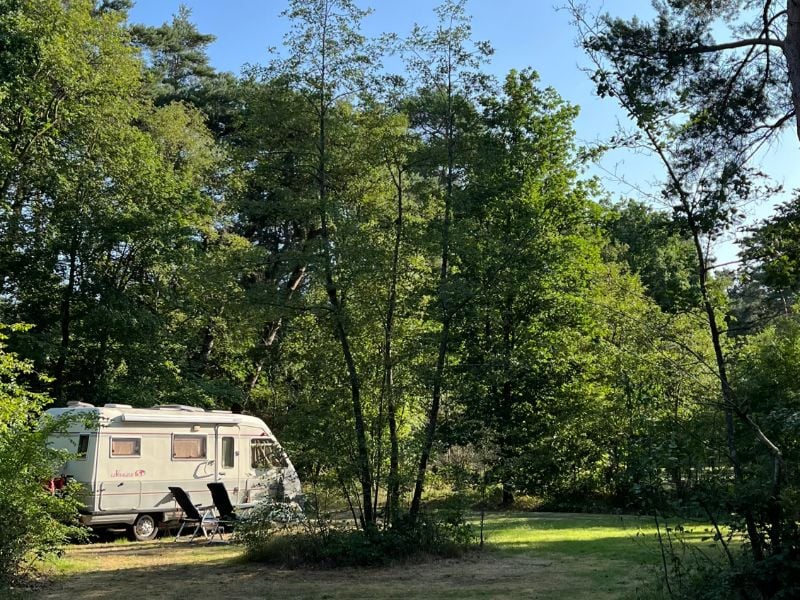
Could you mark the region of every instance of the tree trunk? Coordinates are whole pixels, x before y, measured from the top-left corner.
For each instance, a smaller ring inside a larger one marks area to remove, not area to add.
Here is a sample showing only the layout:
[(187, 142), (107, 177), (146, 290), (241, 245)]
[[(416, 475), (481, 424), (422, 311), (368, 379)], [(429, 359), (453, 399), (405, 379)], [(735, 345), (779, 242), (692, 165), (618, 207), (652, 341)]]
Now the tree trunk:
[(57, 405), (63, 405), (65, 401), (63, 395), (65, 368), (70, 345), (71, 325), (71, 305), (75, 287), (78, 240), (77, 234), (74, 234), (70, 245), (69, 256), (69, 265), (67, 285), (63, 291), (60, 307), (60, 323), (61, 337), (58, 361), (54, 370), (53, 394)]
[(453, 73), (449, 70), (447, 85), (447, 123), (445, 133), (445, 139), (447, 151), (447, 162), (445, 174), (445, 199), (441, 243), (441, 264), (439, 278), (438, 298), (442, 325), (433, 381), (432, 401), (428, 416), (425, 436), (421, 453), (409, 515), (411, 521), (415, 523), (421, 508), (421, 500), (427, 468), (435, 436), (441, 400), (443, 380), (450, 335), (451, 317), (447, 296), (449, 292), (450, 230), (451, 225), (455, 171), (455, 117), (453, 103)]
[[(726, 429), (726, 436), (728, 453), (737, 486), (742, 484), (742, 471), (740, 462), (738, 458), (735, 438), (734, 415), (735, 400), (728, 380), (724, 354), (722, 349), (720, 334), (715, 311), (708, 292), (707, 283), (707, 263), (701, 240), (699, 228), (694, 220), (694, 214), (685, 200), (684, 208), (692, 235), (698, 263), (698, 272), (701, 295), (714, 350), (723, 401)], [(764, 559), (763, 544), (756, 525), (752, 512), (749, 508), (745, 508), (743, 512), (749, 539), (754, 558), (759, 561)]]
[(341, 305), (338, 299), (336, 289), (331, 286), (328, 290), (329, 300), (334, 307), (334, 315), (336, 333), (341, 345), (348, 372), (355, 426), (358, 456), (359, 477), (362, 490), (362, 505), (363, 519), (362, 525), (366, 528), (374, 524), (375, 520), (372, 502), (372, 480), (367, 440), (362, 408), (361, 395), (361, 385), (356, 366), (351, 350), (347, 333), (343, 323), (341, 312)]
[(787, 62), (788, 78), (791, 85), (791, 97), (795, 115), (795, 123), (798, 140), (800, 140), (800, 0), (787, 0), (787, 23), (786, 34), (783, 44), (783, 52)]
[(335, 334), (340, 343), (348, 372), (357, 446), (359, 476), (362, 494), (362, 526), (366, 529), (375, 523), (372, 500), (372, 481), (368, 447), (361, 400), (361, 384), (344, 321), (343, 309), (333, 275), (333, 269), (328, 222), (327, 139), (328, 93), (327, 70), (328, 24), (328, 8), (326, 3), (321, 28), (321, 38), (318, 127), (319, 127), (317, 176), (321, 228), (320, 229), (323, 254), (326, 293), (333, 312)]
[[(283, 296), (283, 301), (288, 302), (300, 286), (305, 276), (307, 267), (304, 263), (295, 267), (287, 283)], [(280, 317), (265, 324), (263, 329), (262, 338), (262, 349), (266, 352), (272, 347), (283, 324), (283, 318)], [(266, 358), (262, 357), (254, 362), (253, 371), (248, 379), (247, 388), (248, 397), (251, 395), (261, 375)]]
[(397, 286), (400, 251), (403, 232), (403, 193), (402, 168), (400, 168), (395, 183), (397, 195), (397, 217), (395, 223), (395, 237), (392, 257), (390, 286), (387, 304), (384, 345), (384, 383), (383, 388), (387, 402), (387, 412), (390, 443), (390, 465), (387, 486), (387, 517), (390, 524), (395, 524), (399, 517), (399, 444), (397, 434), (397, 406), (394, 391), (394, 380), (392, 348), (395, 315), (397, 300)]
[[(737, 488), (741, 488), (742, 472), (736, 449), (734, 419), (735, 415), (754, 432), (758, 441), (771, 454), (773, 461), (773, 470), (770, 505), (771, 518), (778, 519), (773, 522), (777, 528), (782, 512), (779, 502), (782, 482), (782, 471), (783, 459), (781, 451), (761, 430), (748, 414), (738, 406), (728, 379), (720, 332), (714, 308), (707, 286), (708, 266), (701, 239), (701, 229), (697, 221), (697, 216), (690, 202), (690, 197), (672, 163), (654, 132), (645, 126), (643, 130), (667, 170), (669, 179), (674, 186), (679, 198), (680, 209), (686, 217), (688, 226), (691, 233), (697, 260), (699, 282), (702, 300), (712, 341), (723, 403), (726, 427), (727, 448)], [(746, 507), (743, 511), (749, 540), (755, 560), (763, 560), (765, 547), (758, 530), (751, 510)], [(636, 110), (620, 95), (623, 106), (634, 115)], [(779, 544), (780, 540), (776, 538), (775, 543)]]
[[(502, 410), (501, 414), (504, 422), (510, 426), (513, 418), (513, 392), (511, 370), (511, 357), (513, 350), (513, 308), (514, 298), (509, 294), (505, 300), (503, 311), (503, 366), (505, 377), (502, 387), (502, 395), (501, 402)], [(507, 481), (503, 481), (502, 507), (510, 508), (514, 500), (514, 493), (513, 486)], [(505, 431), (512, 429), (508, 426), (500, 435), (504, 437), (501, 450), (503, 458), (509, 459), (511, 451), (511, 441), (507, 439)], [(511, 227), (507, 219), (507, 229)]]
[(446, 317), (443, 323), (434, 376), (431, 408), (429, 410), (424, 440), (416, 477), (415, 486), (409, 513), (410, 521), (415, 522), (421, 509), (421, 500), (427, 468), (435, 436), (441, 400), (443, 379), (446, 355), (449, 342), (450, 319)]
[[(200, 368), (200, 372), (204, 374), (208, 374), (213, 349), (215, 344), (216, 338), (214, 330), (214, 320), (212, 317), (203, 329), (202, 343), (199, 354)], [(221, 305), (219, 309), (216, 311), (215, 318), (221, 317), (224, 311), (224, 305)]]

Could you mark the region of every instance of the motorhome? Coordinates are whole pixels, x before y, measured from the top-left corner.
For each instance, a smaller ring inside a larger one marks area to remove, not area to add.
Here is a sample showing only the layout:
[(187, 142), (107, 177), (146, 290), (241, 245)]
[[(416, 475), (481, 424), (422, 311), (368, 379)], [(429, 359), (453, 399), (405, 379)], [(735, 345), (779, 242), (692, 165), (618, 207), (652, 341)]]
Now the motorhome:
[(155, 537), (160, 527), (179, 517), (180, 512), (168, 486), (182, 487), (196, 504), (211, 505), (211, 497), (206, 483), (223, 481), (235, 507), (252, 505), (266, 494), (279, 501), (303, 503), (301, 485), (294, 467), (272, 432), (262, 420), (250, 415), (179, 405), (165, 405), (148, 408), (136, 408), (123, 404), (106, 404), (101, 407), (73, 401), (65, 408), (48, 409), (47, 414), (57, 417), (67, 414), (75, 416), (64, 433), (54, 435), (50, 440), (52, 447), (68, 450), (74, 458), (64, 465), (62, 477), (75, 480), (83, 487), (81, 521), (94, 528), (127, 527), (130, 539), (147, 540)]

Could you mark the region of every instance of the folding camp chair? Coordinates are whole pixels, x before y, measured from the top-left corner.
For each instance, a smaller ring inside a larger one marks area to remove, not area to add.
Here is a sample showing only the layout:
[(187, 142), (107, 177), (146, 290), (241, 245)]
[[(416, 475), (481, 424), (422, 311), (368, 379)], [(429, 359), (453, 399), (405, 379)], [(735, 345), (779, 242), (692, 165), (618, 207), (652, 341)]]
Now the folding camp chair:
[(220, 482), (208, 483), (207, 486), (211, 493), (213, 503), (216, 508), (220, 527), (229, 527), (232, 529), (238, 519), (235, 509), (230, 500), (230, 498), (224, 483)]
[[(181, 487), (168, 487), (171, 493), (183, 512), (183, 516), (180, 520), (181, 525), (175, 539), (177, 541), (186, 525), (196, 525), (189, 542), (193, 541), (198, 532), (202, 532), (203, 536), (208, 540), (213, 539), (213, 536), (219, 532), (219, 520), (215, 517), (209, 507), (204, 507), (193, 504), (188, 494)], [(211, 536), (207, 533), (211, 530)], [(201, 516), (200, 510), (204, 511)]]

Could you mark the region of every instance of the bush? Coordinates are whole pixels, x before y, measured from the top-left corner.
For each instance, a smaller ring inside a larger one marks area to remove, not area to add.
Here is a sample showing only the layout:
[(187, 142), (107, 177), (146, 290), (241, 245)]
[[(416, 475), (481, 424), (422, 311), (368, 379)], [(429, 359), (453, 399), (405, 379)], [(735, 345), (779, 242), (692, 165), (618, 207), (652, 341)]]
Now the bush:
[(244, 545), (248, 553), (257, 555), (265, 551), (273, 542), (277, 533), (296, 529), (303, 526), (306, 522), (305, 516), (297, 504), (276, 502), (269, 498), (260, 502), (246, 513), (244, 517), (237, 521), (234, 531), (234, 539)]
[[(293, 568), (301, 566), (336, 567), (377, 566), (418, 556), (454, 557), (460, 555), (477, 541), (472, 527), (458, 515), (451, 515), (445, 518), (423, 513), (413, 525), (409, 520), (388, 529), (371, 528), (365, 531), (326, 521), (313, 522), (298, 518), (295, 510), (271, 502), (255, 509), (237, 528), (236, 538), (245, 545), (247, 555), (251, 560), (281, 565)], [(273, 516), (283, 520), (274, 521)]]
[(668, 600), (792, 600), (800, 598), (800, 535), (794, 526), (791, 531), (787, 531), (780, 551), (773, 553), (760, 561), (754, 561), (747, 545), (738, 546), (729, 539), (730, 560), (725, 560), (719, 540), (716, 548), (718, 553), (709, 553), (707, 547), (702, 550), (692, 544), (685, 544), (682, 538), (683, 530), (677, 531), (673, 539), (664, 546), (668, 568), (668, 586), (662, 569), (658, 575), (659, 584), (647, 594), (639, 594), (637, 598)]
[[(20, 376), (31, 372), (31, 365), (4, 351), (4, 346), (0, 342), (0, 582), (6, 582), (22, 571), (30, 562), (54, 553), (71, 538), (85, 536), (85, 530), (76, 526), (77, 508), (74, 486), (68, 486), (63, 494), (54, 495), (44, 486), (67, 457), (63, 453), (48, 449), (46, 444), (48, 436), (67, 425), (66, 419), (39, 421), (40, 410), (50, 401), (45, 395), (31, 393), (18, 383)], [(0, 341), (6, 338), (0, 332)]]

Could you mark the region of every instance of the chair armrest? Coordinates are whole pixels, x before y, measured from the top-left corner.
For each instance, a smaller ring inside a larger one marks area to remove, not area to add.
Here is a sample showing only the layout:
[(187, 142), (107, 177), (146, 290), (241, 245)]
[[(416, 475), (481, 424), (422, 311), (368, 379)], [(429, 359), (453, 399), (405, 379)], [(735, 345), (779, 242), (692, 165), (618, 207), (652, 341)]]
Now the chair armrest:
[(213, 510), (213, 506), (208, 506), (204, 507), (198, 507), (202, 512), (201, 517), (203, 521), (218, 521), (218, 518), (215, 514)]

